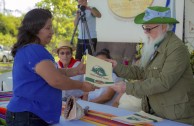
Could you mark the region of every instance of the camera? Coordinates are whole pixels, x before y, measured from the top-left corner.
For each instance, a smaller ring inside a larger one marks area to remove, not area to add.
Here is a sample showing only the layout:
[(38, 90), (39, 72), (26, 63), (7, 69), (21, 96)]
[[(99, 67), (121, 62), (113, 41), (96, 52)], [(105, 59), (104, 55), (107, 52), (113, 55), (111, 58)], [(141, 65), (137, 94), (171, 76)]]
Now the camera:
[(86, 10), (86, 6), (80, 5), (78, 5), (78, 9), (82, 10), (80, 11), (85, 11)]

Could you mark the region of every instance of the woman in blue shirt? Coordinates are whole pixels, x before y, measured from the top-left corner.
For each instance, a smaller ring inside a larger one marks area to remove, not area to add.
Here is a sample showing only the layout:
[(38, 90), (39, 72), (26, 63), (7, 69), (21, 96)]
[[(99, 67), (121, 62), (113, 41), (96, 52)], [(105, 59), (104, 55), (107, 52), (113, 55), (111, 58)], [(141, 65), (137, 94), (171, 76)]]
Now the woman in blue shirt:
[(53, 34), (52, 23), (52, 16), (51, 12), (45, 9), (38, 9), (34, 9), (28, 12), (25, 16), (23, 20), (19, 29), (17, 40), (13, 47), (12, 52), (13, 57), (14, 55), (13, 74), (13, 97), (7, 107), (8, 110), (6, 114), (6, 122), (8, 126), (46, 126), (50, 124), (58, 123), (60, 118), (61, 111), (62, 105), (62, 90), (79, 89), (85, 91), (90, 91), (96, 88), (88, 82), (81, 82), (69, 79), (69, 77), (85, 73), (85, 65), (81, 62), (77, 67), (70, 69), (58, 69), (53, 57), (45, 48), (46, 45), (49, 44)]

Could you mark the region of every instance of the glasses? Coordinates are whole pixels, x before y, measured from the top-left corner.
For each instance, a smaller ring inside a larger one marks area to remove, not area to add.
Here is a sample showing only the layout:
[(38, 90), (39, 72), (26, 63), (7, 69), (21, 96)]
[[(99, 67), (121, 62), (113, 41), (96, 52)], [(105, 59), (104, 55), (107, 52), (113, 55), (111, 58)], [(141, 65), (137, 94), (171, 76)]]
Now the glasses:
[(70, 55), (72, 53), (70, 52), (61, 52), (58, 54), (63, 55)]
[(142, 26), (143, 30), (144, 30), (149, 33), (152, 31), (150, 30), (154, 30), (153, 29), (158, 27), (159, 25), (156, 26), (151, 28), (146, 28), (143, 24)]

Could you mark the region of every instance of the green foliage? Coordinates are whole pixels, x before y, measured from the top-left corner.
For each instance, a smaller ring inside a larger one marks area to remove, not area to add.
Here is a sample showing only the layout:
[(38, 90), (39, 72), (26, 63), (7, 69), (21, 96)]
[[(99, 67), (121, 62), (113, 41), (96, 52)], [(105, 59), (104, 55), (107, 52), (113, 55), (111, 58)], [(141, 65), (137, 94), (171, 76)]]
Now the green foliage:
[(12, 47), (12, 46), (16, 41), (16, 37), (13, 37), (13, 36), (9, 34), (5, 34), (5, 35), (1, 33), (0, 34), (0, 39), (1, 45), (3, 45), (8, 47)]
[(190, 62), (192, 69), (194, 75), (194, 50), (193, 50), (190, 55)]
[(9, 16), (5, 16), (1, 14), (0, 15), (0, 33), (5, 34), (9, 34), (13, 36), (16, 36), (17, 34), (17, 29), (21, 21), (21, 19), (13, 16), (7, 15)]
[[(63, 41), (68, 42), (70, 42), (74, 29), (74, 20), (77, 8), (77, 1), (75, 0), (43, 0), (39, 2), (35, 5), (39, 8), (43, 8), (48, 9), (52, 12), (53, 16), (53, 24), (54, 34), (50, 44), (47, 47), (47, 49), (51, 52), (57, 47), (59, 42)], [(0, 40), (1, 44), (6, 46), (11, 47), (16, 41), (16, 37), (18, 32), (17, 28), (20, 26), (22, 17), (16, 17), (9, 15), (4, 15), (0, 13)], [(74, 38), (74, 43), (76, 46), (77, 37), (77, 33)]]
[[(51, 51), (55, 49), (58, 45), (58, 43), (62, 41), (66, 42), (70, 42), (71, 38), (73, 34), (74, 28), (74, 21), (75, 15), (77, 8), (77, 4), (76, 0), (42, 0), (42, 1), (37, 3), (36, 5), (37, 7), (49, 9), (52, 12), (53, 16), (53, 24), (54, 32), (53, 39), (52, 39), (50, 44), (48, 45), (47, 49)], [(74, 44), (76, 44), (77, 38), (76, 40), (77, 33), (76, 36), (74, 38)]]
[(17, 29), (19, 27), (21, 20), (21, 18), (15, 17), (10, 15), (6, 16), (7, 15), (0, 14), (0, 41), (1, 45), (3, 45), (7, 47), (12, 47), (13, 45), (16, 41), (16, 37), (18, 32)]
[(141, 43), (137, 43), (136, 48), (135, 60), (139, 60), (141, 58), (143, 45), (142, 41), (139, 42)]

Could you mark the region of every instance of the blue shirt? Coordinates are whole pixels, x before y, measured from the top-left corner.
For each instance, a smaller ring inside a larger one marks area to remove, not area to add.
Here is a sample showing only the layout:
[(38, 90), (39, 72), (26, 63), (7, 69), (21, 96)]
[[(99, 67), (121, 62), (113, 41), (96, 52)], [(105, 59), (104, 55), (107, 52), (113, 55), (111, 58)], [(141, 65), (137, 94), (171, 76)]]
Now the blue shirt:
[[(45, 121), (50, 124), (58, 123), (60, 118), (62, 103), (62, 91), (58, 89), (52, 87), (40, 76), (36, 73), (34, 69), (36, 65), (42, 61), (47, 60), (49, 60), (55, 63), (54, 59), (50, 53), (41, 45), (37, 44), (28, 44), (18, 50), (14, 59), (13, 72), (13, 97), (7, 107), (8, 110), (12, 112), (19, 112), (28, 111), (34, 113)], [(53, 73), (49, 73), (47, 74), (51, 74)]]

